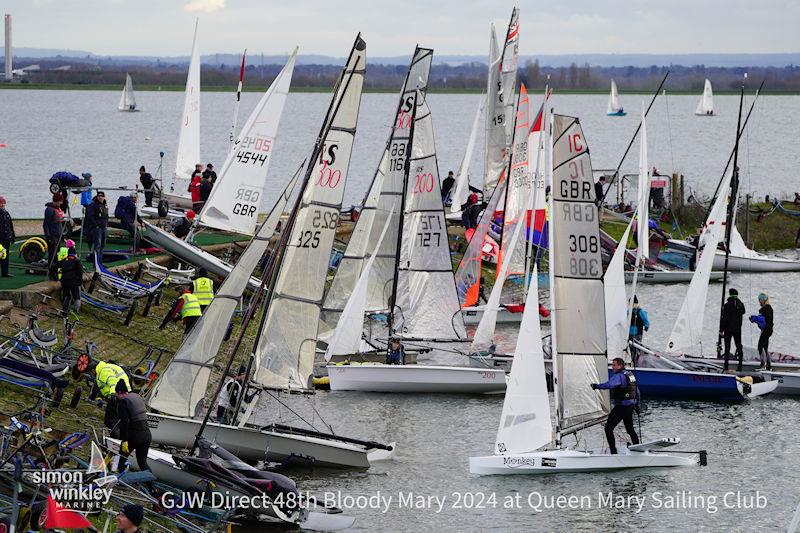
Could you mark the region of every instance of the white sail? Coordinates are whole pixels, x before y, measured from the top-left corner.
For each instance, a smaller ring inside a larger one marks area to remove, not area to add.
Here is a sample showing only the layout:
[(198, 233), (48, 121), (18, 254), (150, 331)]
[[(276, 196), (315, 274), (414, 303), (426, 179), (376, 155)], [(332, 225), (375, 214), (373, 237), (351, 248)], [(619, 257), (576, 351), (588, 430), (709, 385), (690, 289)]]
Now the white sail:
[[(428, 79), (433, 53), (431, 49), (417, 47), (412, 58), (401, 92), (390, 135), (363, 206), (333, 280), (325, 298), (321, 318), (320, 329), (323, 339), (335, 327), (360, 275), (366, 260), (373, 252), (378, 254), (371, 271), (367, 291), (366, 311), (371, 312), (388, 310), (388, 303), (392, 290), (396, 260), (397, 238), (399, 227), (405, 161), (408, 148), (408, 139), (411, 126), (412, 102), (417, 88), (424, 93), (427, 89)], [(372, 251), (378, 236), (387, 219), (391, 220), (387, 237), (376, 253)]]
[(290, 389), (309, 388), (316, 348), (318, 328), (330, 256), (343, 197), (360, 105), (366, 60), (366, 42), (358, 35), (337, 85), (308, 170), (301, 200), (277, 274), (267, 312), (253, 353), (258, 366), (253, 376), (254, 381), (269, 388)]
[(701, 356), (703, 352), (703, 327), (707, 294), (710, 275), (719, 241), (723, 238), (727, 213), (731, 175), (730, 172), (719, 186), (720, 192), (705, 224), (701, 240), (703, 247), (698, 259), (696, 268), (666, 346), (666, 350), (670, 352), (679, 353), (699, 347)]
[(494, 26), (491, 28), (489, 73), (488, 77), (485, 152), (484, 193), (488, 196), (496, 186), (502, 174), (506, 171), (512, 134), (514, 103), (519, 37), (519, 10), (514, 7), (504, 42), (502, 54), (497, 50)]
[(542, 335), (538, 309), (537, 271), (535, 267), (518, 336), (504, 400), (500, 424), (496, 437), (495, 454), (512, 454), (533, 451), (552, 442), (552, 427), (549, 396), (547, 390), (542, 343)]
[(648, 160), (647, 143), (647, 135), (646, 120), (644, 106), (642, 108), (640, 138), (640, 151), (639, 166), (638, 189), (638, 206), (637, 215), (638, 219), (637, 234), (638, 245), (637, 258), (637, 265), (642, 261), (646, 261), (649, 257), (649, 205), (650, 183), (650, 172)]
[(410, 155), (406, 169), (406, 184), (400, 253), (397, 268), (397, 285), (395, 289), (391, 335), (403, 337), (442, 340), (467, 338), (455, 285), (443, 204), (442, 200), (431, 113), (423, 95), (418, 91), (416, 112), (413, 123)]
[(275, 141), (282, 112), (288, 94), (297, 53), (296, 47), (286, 64), (260, 100), (243, 127), (237, 139), (233, 151), (229, 152), (215, 185), (199, 216), (199, 222), (206, 226), (227, 231), (252, 235), (255, 229), (270, 162), (273, 158)]
[(626, 350), (629, 334), (628, 301), (626, 292), (625, 273), (625, 261), (626, 247), (633, 224), (633, 218), (626, 228), (620, 240), (604, 275), (607, 351), (609, 359), (617, 357), (628, 359)]
[(199, 21), (196, 20), (191, 56), (187, 78), (184, 100), (184, 105), (179, 133), (179, 138), (176, 156), (176, 165), (170, 190), (173, 194), (189, 198), (188, 186), (196, 164), (200, 164), (200, 57), (198, 45), (198, 27)]
[(160, 412), (176, 416), (192, 417), (196, 415), (205, 396), (214, 360), (218, 353), (231, 320), (252, 274), (265, 252), (300, 175), (302, 167), (297, 171), (272, 209), (269, 215), (247, 247), (230, 273), (223, 282), (211, 303), (206, 309), (198, 322), (184, 340), (157, 383), (148, 403), (150, 407)]
[(460, 166), (453, 192), (451, 196), (451, 202), (450, 213), (457, 213), (461, 211), (461, 207), (467, 200), (469, 193), (469, 168), (473, 153), (479, 126), (479, 120), (486, 103), (486, 94), (481, 96), (473, 123), (466, 150)]
[(713, 93), (710, 81), (706, 78), (704, 85), (704, 91), (698, 103), (695, 113), (697, 115), (714, 115)]
[(607, 109), (607, 114), (616, 114), (620, 113), (623, 109), (619, 101), (619, 96), (617, 86), (614, 80), (612, 78), (611, 83), (611, 89), (608, 102)]
[(592, 166), (587, 143), (578, 119), (555, 114), (552, 118), (552, 176), (553, 184), (551, 196), (551, 287), (553, 302), (553, 350), (558, 382), (557, 393), (558, 416), (562, 433), (576, 427), (598, 421), (609, 412), (609, 395), (590, 389), (590, 384), (605, 381), (607, 377), (606, 328), (602, 261), (599, 234), (599, 209), (595, 203)]
[(133, 88), (131, 75), (126, 72), (126, 82), (123, 88), (118, 108), (121, 111), (136, 111), (136, 103)]
[(330, 361), (334, 355), (350, 355), (358, 353), (361, 343), (364, 317), (366, 308), (367, 292), (370, 272), (378, 251), (385, 237), (391, 222), (391, 217), (387, 217), (373, 253), (365, 263), (357, 283), (340, 315), (339, 320), (325, 354), (326, 361)]
[[(493, 340), (503, 287), (513, 262), (513, 254), (506, 254), (502, 259), (500, 269), (487, 302), (484, 308), (484, 312), (474, 334), (469, 353), (478, 354), (487, 352), (494, 344)], [(520, 240), (521, 231), (526, 225), (517, 223), (513, 228), (512, 236), (508, 240), (510, 249), (514, 249)], [(535, 306), (538, 314), (538, 300)]]

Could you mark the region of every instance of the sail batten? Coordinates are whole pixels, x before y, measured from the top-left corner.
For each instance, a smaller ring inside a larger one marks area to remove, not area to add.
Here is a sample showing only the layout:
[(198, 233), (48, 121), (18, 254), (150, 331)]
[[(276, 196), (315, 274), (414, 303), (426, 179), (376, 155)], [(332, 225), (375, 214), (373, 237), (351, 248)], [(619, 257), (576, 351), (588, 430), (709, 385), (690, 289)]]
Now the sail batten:
[(279, 389), (306, 389), (310, 388), (320, 315), (329, 261), (344, 193), (361, 99), (365, 70), (366, 44), (359, 34), (335, 90), (307, 174), (304, 188), (282, 259), (277, 267), (277, 274), (267, 312), (262, 323), (254, 353), (258, 365), (252, 380), (265, 387)]

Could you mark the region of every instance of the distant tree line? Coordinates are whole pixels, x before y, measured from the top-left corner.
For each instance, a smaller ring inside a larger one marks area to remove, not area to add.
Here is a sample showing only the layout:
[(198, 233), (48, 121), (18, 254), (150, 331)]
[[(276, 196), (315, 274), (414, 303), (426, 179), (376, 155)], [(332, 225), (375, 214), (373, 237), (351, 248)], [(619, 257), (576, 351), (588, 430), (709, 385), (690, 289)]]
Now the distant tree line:
[[(666, 88), (673, 90), (701, 92), (705, 78), (710, 78), (716, 91), (737, 90), (746, 71), (749, 75), (752, 86), (766, 78), (765, 88), (770, 91), (800, 91), (800, 66), (739, 68), (695, 66), (607, 67), (593, 67), (588, 64), (554, 68), (540, 65), (538, 60), (521, 65), (518, 72), (518, 81), (525, 83), (531, 91), (542, 90), (547, 82), (555, 90), (607, 90), (613, 77), (621, 90), (652, 91), (666, 72), (671, 71)], [(77, 59), (48, 59), (19, 62), (14, 67), (20, 68), (33, 63), (40, 65), (42, 70), (29, 72), (28, 80), (32, 83), (58, 84), (122, 85), (126, 71), (131, 73), (136, 85), (179, 86), (185, 84), (186, 66), (159, 61), (149, 65), (94, 62)], [(487, 65), (483, 63), (469, 63), (458, 65), (437, 64), (432, 67), (429, 84), (432, 89), (476, 90), (485, 89)], [(335, 65), (297, 65), (294, 72), (293, 83), (294, 87), (327, 88), (332, 87), (342, 68)], [(404, 79), (408, 68), (402, 65), (368, 64), (365, 86), (370, 89), (398, 90)], [(238, 79), (238, 68), (203, 64), (202, 69), (202, 85), (208, 87), (235, 87)], [(251, 65), (246, 66), (245, 85), (249, 87), (264, 86), (276, 77), (282, 65)], [(69, 65), (69, 70), (54, 70), (65, 65)]]

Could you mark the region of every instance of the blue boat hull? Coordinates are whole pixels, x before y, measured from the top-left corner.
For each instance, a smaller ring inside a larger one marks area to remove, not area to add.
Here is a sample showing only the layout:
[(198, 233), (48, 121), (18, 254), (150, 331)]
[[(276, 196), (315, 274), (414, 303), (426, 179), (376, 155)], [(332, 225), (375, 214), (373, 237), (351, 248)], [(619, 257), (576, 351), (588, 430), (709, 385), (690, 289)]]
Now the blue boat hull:
[(713, 373), (676, 370), (635, 368), (633, 370), (641, 396), (644, 400), (651, 399), (691, 400), (723, 402), (741, 402), (746, 399), (737, 385), (736, 376)]
[(617, 112), (607, 113), (607, 116), (625, 116), (626, 114), (627, 113), (623, 111), (621, 112)]

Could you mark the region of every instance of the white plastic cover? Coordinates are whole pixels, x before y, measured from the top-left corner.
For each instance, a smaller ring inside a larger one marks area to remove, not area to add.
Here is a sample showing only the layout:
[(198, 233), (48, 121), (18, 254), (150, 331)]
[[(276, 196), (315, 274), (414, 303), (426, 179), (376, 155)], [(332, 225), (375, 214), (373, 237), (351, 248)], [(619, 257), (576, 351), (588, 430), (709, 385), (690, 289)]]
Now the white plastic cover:
[(495, 454), (520, 453), (532, 451), (546, 445), (552, 441), (552, 426), (549, 397), (546, 383), (542, 337), (538, 308), (537, 270), (534, 269), (512, 363), (511, 373), (508, 380), (500, 423), (496, 437)]
[(486, 94), (481, 96), (474, 120), (467, 146), (461, 163), (453, 192), (451, 196), (451, 202), (450, 213), (457, 213), (461, 211), (461, 207), (467, 200), (469, 193), (469, 168), (473, 153), (479, 125), (479, 120), (486, 103)]
[(229, 152), (214, 186), (199, 216), (199, 222), (204, 225), (222, 230), (251, 235), (254, 233), (269, 166), (273, 157), (275, 140), (284, 105), (288, 94), (297, 53), (296, 47), (284, 67), (255, 107), (236, 140), (233, 150)]
[(250, 277), (266, 251), (271, 238), (293, 191), (301, 171), (302, 166), (292, 178), (264, 222), (218, 290), (214, 298), (190, 333), (184, 340), (157, 383), (148, 403), (150, 407), (164, 413), (176, 416), (193, 417), (198, 413), (206, 393), (213, 362), (218, 353), (231, 320)]
[(696, 115), (705, 115), (713, 112), (714, 108), (712, 87), (710, 81), (706, 78), (704, 85), (704, 90), (702, 95), (698, 103), (696, 110)]
[[(720, 186), (720, 191), (706, 222), (702, 236), (703, 247), (697, 262), (696, 268), (671, 333), (666, 344), (666, 352), (683, 353), (699, 347), (700, 355), (703, 356), (703, 327), (709, 280), (718, 244), (724, 233), (730, 189), (731, 174), (729, 172)], [(714, 350), (712, 342), (710, 353)]]
[[(334, 355), (350, 355), (358, 353), (362, 345), (362, 334), (366, 302), (369, 274), (376, 257), (374, 252), (366, 262), (357, 283), (340, 315), (339, 320), (325, 354), (325, 360), (329, 362)], [(375, 248), (377, 252), (386, 235), (391, 220), (387, 217)]]
[(619, 96), (616, 83), (612, 78), (611, 83), (611, 89), (608, 102), (607, 109), (607, 113), (615, 113), (619, 112), (622, 108), (619, 101)]
[(423, 95), (418, 92), (411, 144), (411, 152), (406, 177), (405, 201), (395, 301), (391, 334), (404, 337), (442, 340), (466, 338), (466, 332), (455, 286), (444, 209), (442, 200), (431, 113)]
[(366, 42), (358, 35), (334, 94), (328, 115), (325, 120), (313, 161), (306, 176), (307, 180), (301, 201), (279, 269), (269, 305), (254, 352), (255, 357), (260, 363), (252, 379), (263, 386), (281, 389), (298, 389), (310, 388), (320, 315), (329, 261), (342, 202), (356, 128), (365, 70)]
[[(340, 316), (359, 278), (367, 257), (377, 253), (377, 258), (371, 270), (367, 291), (366, 311), (372, 312), (388, 310), (388, 302), (393, 285), (401, 206), (404, 165), (408, 148), (408, 138), (411, 126), (412, 102), (417, 89), (425, 94), (433, 53), (431, 49), (417, 47), (415, 51), (401, 91), (388, 142), (342, 259), (325, 298), (321, 317), (320, 332), (326, 334), (336, 327)], [(391, 219), (386, 237), (377, 252), (372, 248), (388, 219)]]
[(553, 238), (550, 244), (553, 285), (553, 351), (557, 362), (559, 418), (562, 432), (574, 426), (598, 419), (609, 412), (608, 395), (591, 389), (590, 384), (606, 380), (607, 370), (605, 303), (602, 277), (603, 273), (599, 232), (599, 210), (595, 203), (593, 174), (588, 146), (578, 119), (554, 114), (552, 122), (552, 173), (553, 185), (550, 212)]
[(190, 199), (188, 188), (191, 176), (197, 164), (201, 163), (200, 158), (200, 57), (197, 38), (199, 20), (196, 21), (191, 56), (185, 91), (184, 106), (179, 133), (179, 138), (176, 156), (176, 164), (170, 191), (171, 193)]

